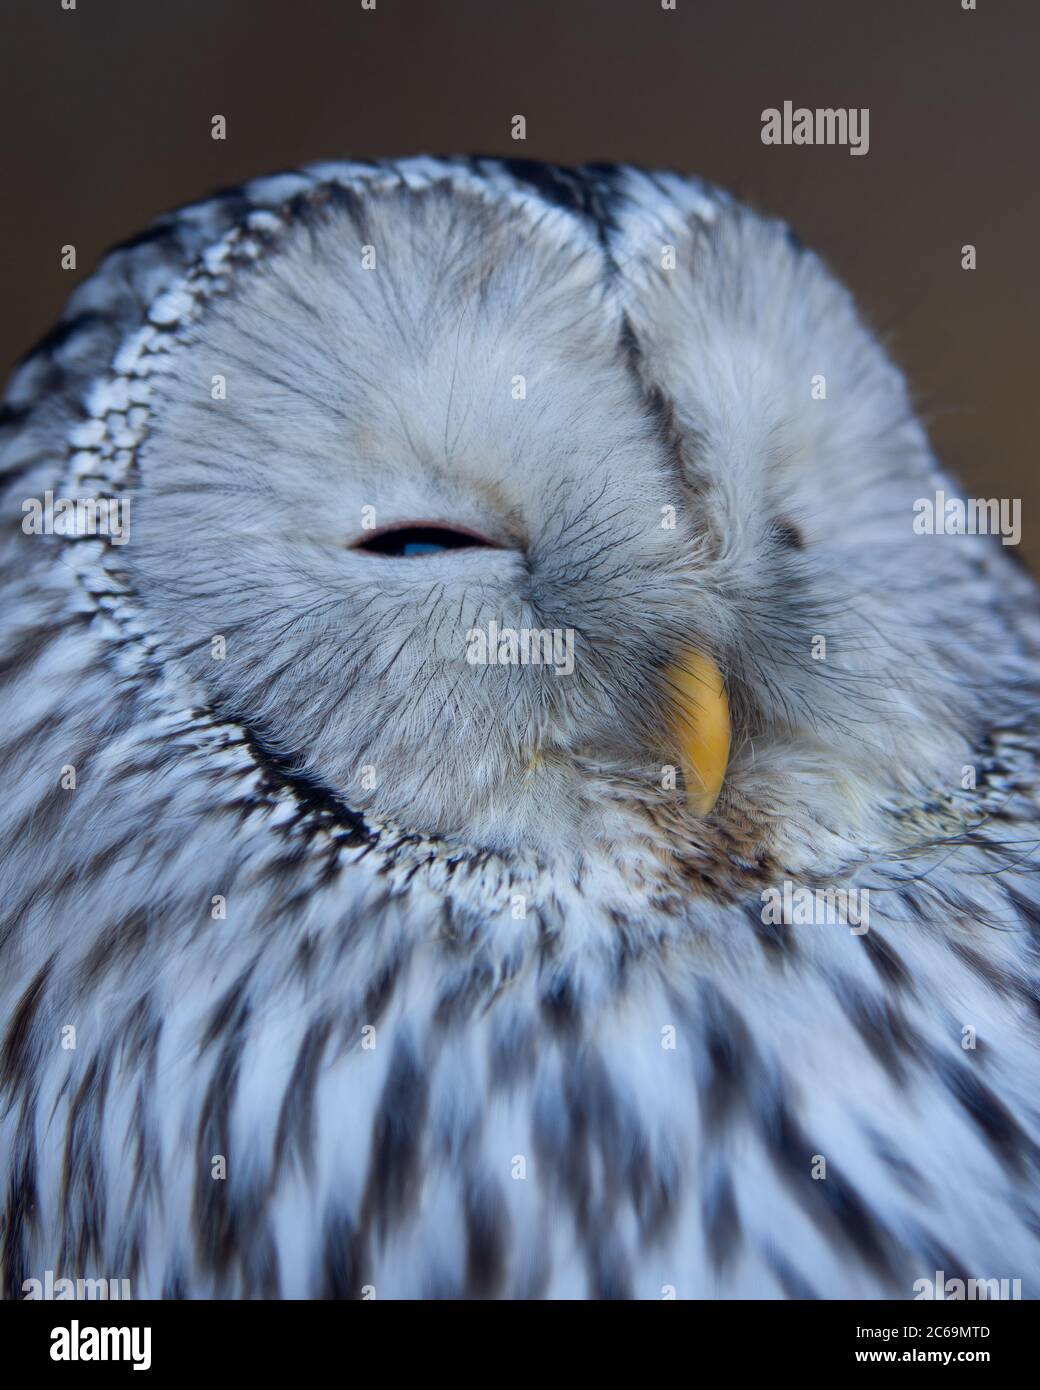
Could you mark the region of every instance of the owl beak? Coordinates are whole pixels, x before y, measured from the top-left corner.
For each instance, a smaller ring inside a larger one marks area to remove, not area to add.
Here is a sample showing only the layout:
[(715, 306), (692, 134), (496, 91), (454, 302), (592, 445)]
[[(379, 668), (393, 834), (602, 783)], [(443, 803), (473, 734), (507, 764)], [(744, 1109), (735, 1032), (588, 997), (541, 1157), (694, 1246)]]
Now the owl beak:
[(670, 732), (677, 748), (686, 783), (688, 805), (695, 815), (706, 816), (711, 812), (719, 796), (728, 766), (731, 740), (731, 721), (724, 679), (716, 663), (701, 653), (689, 650), (665, 672), (666, 688), (671, 699)]

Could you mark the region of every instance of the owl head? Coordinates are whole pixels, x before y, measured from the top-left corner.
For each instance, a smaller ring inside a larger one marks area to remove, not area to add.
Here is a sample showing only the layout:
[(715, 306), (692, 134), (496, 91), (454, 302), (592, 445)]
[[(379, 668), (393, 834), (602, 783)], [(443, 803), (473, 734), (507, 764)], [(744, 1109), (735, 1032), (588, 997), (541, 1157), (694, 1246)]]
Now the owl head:
[(123, 347), (94, 418), (118, 418), (134, 536), (118, 559), (150, 642), (193, 702), (246, 729), (259, 758), (372, 819), (473, 849), (578, 856), (589, 846), (637, 845), (662, 860), (693, 863), (723, 846), (732, 871), (826, 851), (841, 859), (892, 830), (891, 808), (952, 789), (976, 742), (980, 714), (1012, 699), (1014, 653), (995, 653), (979, 571), (1005, 563), (989, 542), (967, 536), (956, 547), (914, 532), (914, 503), (944, 485), (902, 379), (833, 277), (786, 229), (689, 180), (617, 168), (566, 172), (496, 163), (416, 163), (310, 173), (240, 219), (151, 302), (148, 324)]

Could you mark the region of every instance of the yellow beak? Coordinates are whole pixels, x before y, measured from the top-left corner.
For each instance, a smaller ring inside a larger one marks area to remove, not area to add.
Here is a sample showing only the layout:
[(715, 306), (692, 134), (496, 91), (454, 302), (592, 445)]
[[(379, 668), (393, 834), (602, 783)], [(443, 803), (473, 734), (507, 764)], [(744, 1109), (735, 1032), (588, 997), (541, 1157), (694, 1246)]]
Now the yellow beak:
[(689, 807), (698, 815), (707, 815), (715, 805), (723, 784), (728, 764), (731, 740), (731, 722), (724, 680), (715, 662), (698, 652), (686, 651), (678, 662), (666, 670), (666, 687), (672, 703), (671, 734), (676, 743), (685, 779)]

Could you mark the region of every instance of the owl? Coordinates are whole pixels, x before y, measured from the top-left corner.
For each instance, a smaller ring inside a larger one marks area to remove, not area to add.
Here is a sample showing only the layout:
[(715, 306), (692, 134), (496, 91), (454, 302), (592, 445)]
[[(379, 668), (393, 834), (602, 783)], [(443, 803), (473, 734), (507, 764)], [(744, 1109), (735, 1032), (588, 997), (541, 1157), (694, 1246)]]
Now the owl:
[(108, 256), (9, 382), (0, 435), (4, 498), (0, 848), (0, 1281), (10, 1299), (45, 1276), (128, 1280), (135, 1298), (914, 1299), (940, 1275), (1040, 1288), (1040, 909), (1036, 903), (1038, 591), (997, 537), (918, 526), (926, 502), (958, 492), (939, 469), (904, 382), (844, 289), (790, 230), (692, 178), (608, 165), (568, 169), (507, 159), (329, 163), (260, 179), (164, 218)]

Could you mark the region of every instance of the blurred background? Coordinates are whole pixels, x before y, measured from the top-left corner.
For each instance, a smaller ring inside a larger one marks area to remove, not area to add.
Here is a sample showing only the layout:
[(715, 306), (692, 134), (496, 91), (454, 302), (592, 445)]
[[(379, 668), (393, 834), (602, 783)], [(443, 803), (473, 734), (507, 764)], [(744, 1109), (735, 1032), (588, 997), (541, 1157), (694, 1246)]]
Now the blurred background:
[[(954, 0), (679, 0), (673, 12), (656, 0), (377, 0), (374, 11), (353, 0), (86, 0), (67, 12), (59, 0), (4, 0), (0, 24), (0, 129), (4, 130), (1, 373), (56, 319), (75, 279), (87, 274), (107, 247), (134, 234), (159, 213), (255, 175), (326, 157), (478, 152), (562, 161), (628, 161), (695, 172), (782, 218), (833, 264), (907, 373), (941, 458), (963, 479), (966, 495), (1022, 497), (1023, 559), (1040, 571), (1038, 316), (1040, 94), (1040, 0), (978, 0), (975, 12)], [(855, 158), (843, 147), (763, 146), (760, 113), (787, 100), (808, 107), (870, 107), (870, 153)], [(77, 246), (78, 271), (60, 271), (59, 247)], [(511, 116), (527, 118), (527, 141), (510, 140)], [(961, 246), (977, 246), (978, 269), (961, 270)], [(227, 117), (227, 140), (210, 139), (210, 117)]]

